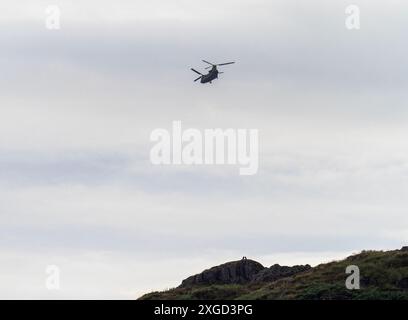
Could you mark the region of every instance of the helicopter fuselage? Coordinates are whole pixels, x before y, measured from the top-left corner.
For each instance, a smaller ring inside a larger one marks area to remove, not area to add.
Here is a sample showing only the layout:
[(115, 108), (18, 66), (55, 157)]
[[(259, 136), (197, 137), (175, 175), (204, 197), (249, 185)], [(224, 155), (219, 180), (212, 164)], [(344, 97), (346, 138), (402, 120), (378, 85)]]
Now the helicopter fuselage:
[(219, 73), (216, 67), (213, 67), (207, 75), (203, 75), (200, 82), (204, 84), (210, 82), (210, 83), (214, 80), (218, 78), (218, 73)]

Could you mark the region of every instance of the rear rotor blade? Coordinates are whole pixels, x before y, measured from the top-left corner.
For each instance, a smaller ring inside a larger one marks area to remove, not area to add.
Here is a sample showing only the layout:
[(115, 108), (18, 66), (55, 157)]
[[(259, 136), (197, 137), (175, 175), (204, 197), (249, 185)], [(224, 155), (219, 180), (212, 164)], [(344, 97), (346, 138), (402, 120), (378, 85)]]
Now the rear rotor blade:
[(202, 76), (203, 74), (192, 68), (191, 69), (192, 71)]
[(218, 66), (229, 65), (229, 64), (233, 64), (236, 62), (228, 62), (226, 63), (218, 64)]
[(195, 82), (201, 79), (203, 77), (201, 76), (196, 79), (193, 81)]

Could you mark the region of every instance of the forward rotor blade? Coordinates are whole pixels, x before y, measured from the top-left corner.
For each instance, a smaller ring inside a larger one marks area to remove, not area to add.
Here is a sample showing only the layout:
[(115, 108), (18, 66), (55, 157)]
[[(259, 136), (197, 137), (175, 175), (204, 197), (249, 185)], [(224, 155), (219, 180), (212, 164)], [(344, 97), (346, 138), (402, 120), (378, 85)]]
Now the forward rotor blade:
[(205, 60), (201, 60), (204, 62), (211, 65), (212, 66), (216, 65), (212, 63)]
[(196, 79), (193, 81), (195, 82), (201, 79), (203, 77), (201, 76)]
[(236, 62), (228, 62), (226, 63), (218, 64), (218, 66), (229, 65), (229, 64), (233, 64)]
[(192, 71), (202, 76), (203, 74), (192, 68), (191, 69)]

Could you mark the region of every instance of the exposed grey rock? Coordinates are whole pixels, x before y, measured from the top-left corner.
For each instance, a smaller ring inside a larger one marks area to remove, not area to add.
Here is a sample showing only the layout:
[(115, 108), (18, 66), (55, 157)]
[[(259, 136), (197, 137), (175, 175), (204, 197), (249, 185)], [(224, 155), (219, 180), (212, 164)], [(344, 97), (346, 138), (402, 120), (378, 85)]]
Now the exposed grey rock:
[(204, 271), (200, 274), (194, 275), (182, 281), (181, 287), (187, 287), (195, 285), (226, 284), (241, 284), (248, 283), (253, 277), (256, 274), (265, 268), (259, 263), (255, 261), (247, 259), (241, 259), (243, 260), (229, 262), (212, 268)]
[(270, 282), (275, 281), (281, 278), (293, 276), (294, 275), (311, 269), (311, 265), (297, 265), (292, 267), (282, 266), (276, 264), (268, 268), (263, 267), (260, 263), (252, 260), (248, 260), (244, 257), (242, 260), (230, 262), (208, 269), (199, 274), (193, 275), (182, 281), (182, 284), (178, 287), (189, 287), (199, 285), (226, 284), (240, 284), (253, 283)]
[(258, 273), (253, 277), (251, 281), (255, 283), (266, 282), (271, 282), (285, 277), (289, 277), (302, 272), (308, 271), (312, 267), (309, 265), (297, 265), (292, 267), (286, 266), (280, 266), (279, 264), (275, 264), (269, 268), (266, 268)]

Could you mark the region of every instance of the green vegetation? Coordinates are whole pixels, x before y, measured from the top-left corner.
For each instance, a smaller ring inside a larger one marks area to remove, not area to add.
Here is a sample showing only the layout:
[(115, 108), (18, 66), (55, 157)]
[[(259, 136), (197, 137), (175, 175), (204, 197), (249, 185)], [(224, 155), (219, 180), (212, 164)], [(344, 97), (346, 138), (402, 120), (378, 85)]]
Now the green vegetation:
[[(154, 292), (145, 295), (139, 299), (160, 300), (178, 299), (185, 300), (195, 299), (193, 300), (207, 299), (211, 300), (226, 299), (244, 299), (248, 300), (265, 299), (275, 299), (340, 300), (358, 299), (367, 300), (408, 300), (408, 250), (395, 250), (393, 251), (366, 251), (353, 255), (342, 261), (336, 261), (316, 266), (308, 271), (275, 281), (255, 284), (251, 283), (239, 285), (234, 284), (222, 285), (198, 286), (183, 288), (176, 288), (161, 292)], [(359, 290), (348, 290), (345, 286), (345, 281), (347, 277), (345, 270), (348, 265), (355, 265), (359, 267), (361, 280)]]

